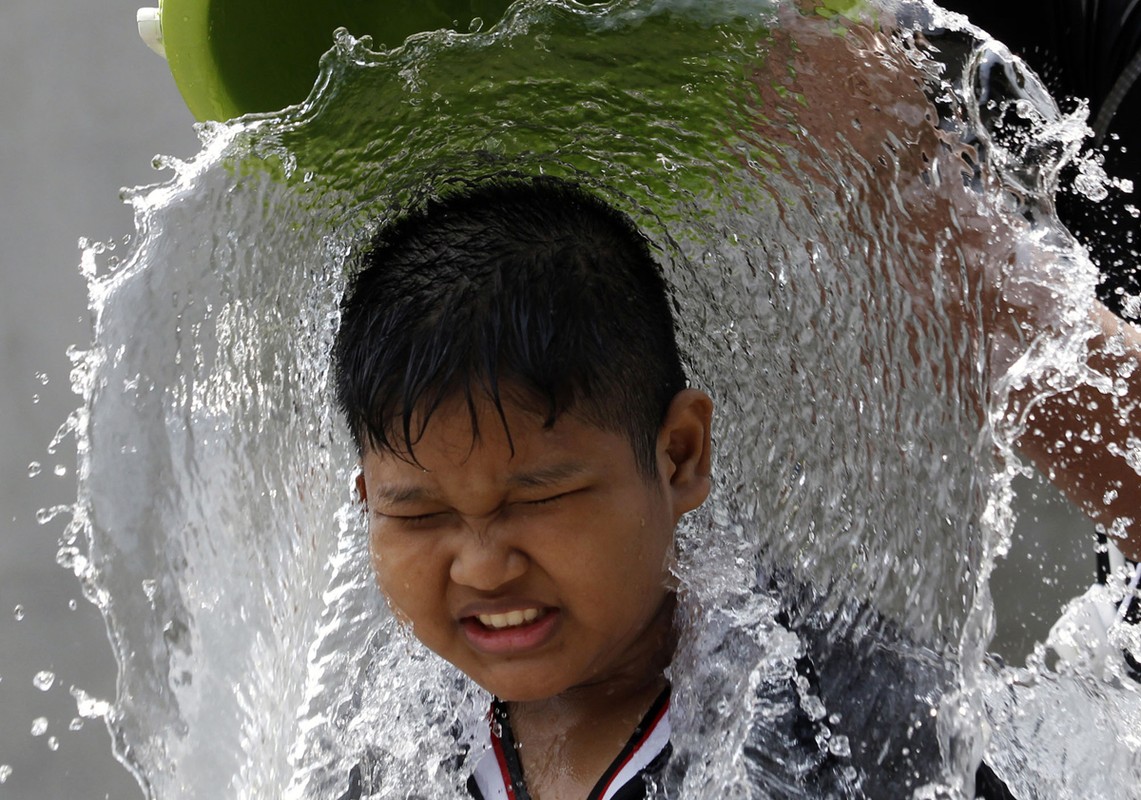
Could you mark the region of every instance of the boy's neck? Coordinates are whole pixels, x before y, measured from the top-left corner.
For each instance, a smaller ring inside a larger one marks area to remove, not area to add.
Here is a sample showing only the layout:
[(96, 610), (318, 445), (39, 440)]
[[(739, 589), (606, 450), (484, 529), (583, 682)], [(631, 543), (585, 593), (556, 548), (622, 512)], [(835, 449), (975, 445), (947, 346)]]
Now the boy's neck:
[(645, 651), (630, 670), (601, 682), (575, 687), (554, 697), (533, 701), (507, 703), (508, 716), (532, 800), (582, 800), (623, 748), (646, 713), (668, 684), (664, 672), (672, 657), (675, 641), (673, 626), (674, 602), (672, 596), (663, 606), (650, 630), (645, 635)]

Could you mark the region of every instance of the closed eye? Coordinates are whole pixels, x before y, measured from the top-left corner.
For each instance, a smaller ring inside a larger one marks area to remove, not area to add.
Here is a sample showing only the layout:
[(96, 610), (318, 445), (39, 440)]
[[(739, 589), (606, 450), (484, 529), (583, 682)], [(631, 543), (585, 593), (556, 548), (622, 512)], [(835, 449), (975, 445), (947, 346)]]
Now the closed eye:
[(530, 506), (540, 506), (553, 503), (557, 501), (578, 494), (586, 489), (574, 489), (543, 497), (529, 500), (518, 501), (523, 505)]
[(388, 514), (376, 510), (375, 516), (382, 521), (406, 527), (427, 527), (441, 523), (448, 516), (447, 512), (435, 512), (423, 514), (411, 515), (402, 515)]

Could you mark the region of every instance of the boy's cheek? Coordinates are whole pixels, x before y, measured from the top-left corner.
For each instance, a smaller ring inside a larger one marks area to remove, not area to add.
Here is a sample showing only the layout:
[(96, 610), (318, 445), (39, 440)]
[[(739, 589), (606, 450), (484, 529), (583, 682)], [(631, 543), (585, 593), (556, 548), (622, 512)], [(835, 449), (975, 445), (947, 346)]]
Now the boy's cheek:
[(376, 534), (370, 531), (369, 540), (369, 553), (370, 561), (373, 571), (379, 582), (384, 563), (381, 549), (378, 545)]
[(409, 577), (406, 570), (401, 570), (395, 563), (396, 559), (393, 554), (378, 544), (377, 537), (370, 537), (370, 561), (376, 583), (390, 609), (405, 623), (408, 617), (401, 609), (399, 599), (402, 593), (407, 594)]
[(408, 576), (400, 577), (400, 571), (393, 572), (386, 569), (387, 563), (382, 558), (375, 546), (371, 551), (371, 558), (374, 578), (387, 606), (401, 624), (410, 624), (411, 620), (400, 601), (401, 593), (407, 593), (409, 585)]
[(393, 592), (399, 593), (402, 589), (401, 582), (407, 579), (401, 578), (399, 569), (394, 568), (394, 556), (379, 545), (374, 537), (370, 542), (370, 560), (374, 576), (379, 588), (391, 605), (393, 601)]
[(384, 591), (382, 586), (382, 593), (386, 601), (387, 606), (399, 624), (403, 626), (407, 626), (415, 634), (414, 626), (412, 618), (407, 614), (388, 592)]
[(402, 598), (406, 600), (416, 579), (413, 574), (412, 564), (401, 564), (399, 558), (387, 548), (378, 545), (377, 541), (374, 537), (370, 542), (370, 560), (376, 582), (390, 609), (404, 622), (410, 621), (403, 607)]
[(370, 564), (378, 580), (386, 574), (400, 575), (402, 571), (416, 567), (415, 547), (410, 545), (406, 537), (394, 536), (384, 523), (370, 514), (368, 529), (368, 540)]

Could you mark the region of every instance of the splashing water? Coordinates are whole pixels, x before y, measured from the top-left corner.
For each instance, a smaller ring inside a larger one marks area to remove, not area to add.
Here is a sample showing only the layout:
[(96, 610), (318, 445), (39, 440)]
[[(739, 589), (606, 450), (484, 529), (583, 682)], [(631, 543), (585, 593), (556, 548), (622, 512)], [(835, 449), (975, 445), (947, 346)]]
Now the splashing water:
[[(203, 128), (203, 151), (164, 184), (132, 192), (137, 232), (129, 257), (109, 264), (95, 245), (84, 257), (96, 327), (92, 348), (76, 357), (81, 495), (63, 554), (106, 617), (121, 672), (115, 703), (79, 715), (107, 717), (118, 753), (152, 798), (338, 797), (358, 762), (374, 797), (464, 796), (455, 759), (478, 739), (488, 698), (394, 624), (371, 580), (362, 521), (349, 496), (354, 456), (328, 390), (328, 353), (353, 249), (380, 223), (439, 190), (505, 172), (576, 179), (632, 216), (652, 240), (674, 290), (690, 375), (717, 403), (715, 493), (679, 530), (682, 640), (673, 666), (675, 758), (660, 790), (681, 797), (958, 796), (985, 746), (984, 697), (1005, 685), (984, 659), (993, 620), (985, 581), (1009, 534), (1014, 428), (1004, 415), (1006, 393), (1050, 365), (1057, 389), (1092, 378), (1081, 357), (1080, 304), (1091, 294), (1095, 272), (1048, 216), (1058, 167), (1081, 143), (1082, 120), (1062, 118), (1032, 80), (1016, 99), (1031, 133), (1005, 136), (978, 111), (977, 77), (994, 62), (976, 58), (961, 76), (944, 69), (926, 37), (762, 0), (619, 2), (599, 7), (529, 0), (489, 31), (423, 34), (386, 53), (340, 34), (309, 102), (297, 108)], [(1049, 296), (1058, 323), (1031, 343), (981, 339), (989, 283), (1003, 283), (1029, 303)], [(1001, 767), (1055, 752), (1011, 733)], [(1113, 782), (1140, 773), (1135, 745), (1115, 744)], [(816, 749), (794, 748), (781, 726), (806, 717)], [(866, 682), (880, 687), (872, 708), (843, 700)], [(834, 766), (836, 784), (805, 782), (825, 762)], [(898, 14), (930, 18), (932, 9), (891, 4)], [(1054, 692), (1059, 686), (1043, 668), (1032, 677)], [(806, 658), (822, 669), (815, 683), (803, 673)], [(1080, 787), (1059, 777), (1056, 798)]]

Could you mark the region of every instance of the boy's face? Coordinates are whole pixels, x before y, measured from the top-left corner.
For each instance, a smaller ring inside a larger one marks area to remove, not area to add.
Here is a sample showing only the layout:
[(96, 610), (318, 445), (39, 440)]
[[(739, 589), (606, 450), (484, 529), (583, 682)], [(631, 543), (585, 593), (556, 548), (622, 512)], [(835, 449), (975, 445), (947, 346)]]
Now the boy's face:
[(468, 409), (462, 401), (443, 404), (414, 448), (420, 467), (389, 454), (366, 452), (359, 487), (368, 504), (372, 561), (382, 590), (397, 615), (411, 623), (415, 636), (501, 699), (522, 701), (549, 698), (573, 688), (643, 681), (658, 673), (669, 624), (670, 562), (675, 526), (681, 514), (699, 505), (708, 492), (709, 399), (697, 391), (679, 393), (659, 437), (657, 474), (651, 481), (638, 468), (628, 439), (565, 414), (548, 430), (539, 417), (509, 402), (505, 407), (510, 439), (491, 403), (476, 404), (480, 438), (473, 438)]

